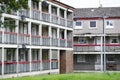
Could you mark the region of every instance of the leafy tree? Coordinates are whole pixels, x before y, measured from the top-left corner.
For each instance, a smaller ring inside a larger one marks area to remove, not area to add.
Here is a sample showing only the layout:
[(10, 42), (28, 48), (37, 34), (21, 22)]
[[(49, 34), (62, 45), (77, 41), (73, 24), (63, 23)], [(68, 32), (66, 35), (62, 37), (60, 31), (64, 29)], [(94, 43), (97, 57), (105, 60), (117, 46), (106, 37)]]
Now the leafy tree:
[[(10, 20), (8, 21), (3, 22), (1, 21), (2, 13), (9, 13), (10, 15), (11, 11), (14, 11), (15, 12), (21, 9), (29, 9), (28, 4), (28, 0), (0, 0), (0, 28), (3, 24), (3, 27), (7, 27), (13, 28), (17, 25), (13, 24), (12, 25)], [(10, 26), (8, 26), (8, 25), (9, 25)]]

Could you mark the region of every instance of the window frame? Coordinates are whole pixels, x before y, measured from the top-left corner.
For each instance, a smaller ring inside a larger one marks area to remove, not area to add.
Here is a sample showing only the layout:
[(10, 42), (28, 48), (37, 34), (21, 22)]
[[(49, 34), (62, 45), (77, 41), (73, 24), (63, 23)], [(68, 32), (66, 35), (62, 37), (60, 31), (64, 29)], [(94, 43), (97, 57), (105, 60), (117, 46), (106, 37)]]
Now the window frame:
[[(110, 40), (110, 44), (119, 44), (119, 38), (117, 36), (115, 37), (111, 37)], [(115, 38), (118, 42), (116, 43), (112, 43), (113, 38), (114, 40)]]
[[(75, 29), (82, 29), (83, 27), (83, 22), (79, 20), (77, 21), (75, 21)], [(79, 22), (82, 24), (80, 26), (76, 26), (76, 23)]]
[[(89, 28), (92, 29), (97, 28), (97, 21), (95, 20), (90, 20), (89, 23)], [(95, 27), (91, 27), (91, 22), (95, 22)]]

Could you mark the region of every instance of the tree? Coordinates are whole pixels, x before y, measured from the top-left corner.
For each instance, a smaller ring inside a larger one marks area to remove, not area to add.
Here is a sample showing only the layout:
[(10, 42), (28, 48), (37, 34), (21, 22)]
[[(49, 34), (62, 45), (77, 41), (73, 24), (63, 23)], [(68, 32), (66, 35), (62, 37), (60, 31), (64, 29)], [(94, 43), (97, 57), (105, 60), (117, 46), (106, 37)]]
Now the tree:
[(1, 17), (2, 17), (2, 13), (9, 13), (10, 15), (11, 11), (17, 12), (16, 11), (23, 9), (29, 9), (28, 4), (28, 0), (0, 0), (0, 28), (3, 24), (4, 27), (8, 27), (8, 24), (10, 28), (16, 27), (15, 26), (15, 24), (11, 24), (11, 21), (2, 22)]

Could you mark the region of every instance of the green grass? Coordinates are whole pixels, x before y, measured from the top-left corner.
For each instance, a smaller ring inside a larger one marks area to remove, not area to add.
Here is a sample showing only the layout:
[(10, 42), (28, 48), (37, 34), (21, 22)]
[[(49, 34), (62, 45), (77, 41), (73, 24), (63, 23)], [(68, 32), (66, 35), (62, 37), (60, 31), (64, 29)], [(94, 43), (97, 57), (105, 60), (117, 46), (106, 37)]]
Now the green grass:
[(4, 79), (0, 79), (1, 80), (120, 80), (120, 73), (75, 73), (73, 74), (61, 74), (51, 75), (47, 75), (33, 76), (15, 78)]

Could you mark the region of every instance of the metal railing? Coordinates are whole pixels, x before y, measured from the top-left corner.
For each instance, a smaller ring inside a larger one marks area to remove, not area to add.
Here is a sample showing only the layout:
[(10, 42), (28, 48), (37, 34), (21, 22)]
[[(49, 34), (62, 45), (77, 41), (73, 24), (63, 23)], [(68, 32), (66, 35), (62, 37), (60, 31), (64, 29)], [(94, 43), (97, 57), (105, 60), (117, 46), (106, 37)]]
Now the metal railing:
[(40, 11), (38, 10), (33, 9), (32, 12), (32, 17), (31, 18), (36, 20), (40, 20)]
[(66, 40), (64, 39), (60, 39), (60, 47), (65, 47), (65, 44)]
[(24, 72), (29, 72), (30, 70), (30, 66), (28, 61), (23, 61), (25, 62), (18, 62), (18, 71), (19, 73)]
[(72, 48), (73, 44), (72, 40), (67, 40), (67, 46), (68, 48)]
[(16, 69), (17, 63), (18, 62), (4, 62), (4, 74), (7, 74), (16, 73), (17, 67)]
[(59, 19), (57, 15), (55, 15), (51, 14), (51, 22), (55, 24), (58, 24), (58, 19)]
[(67, 27), (72, 28), (73, 26), (73, 21), (71, 20), (67, 20)]
[(42, 60), (42, 69), (45, 70), (49, 70), (50, 68), (50, 60)]
[(31, 44), (34, 45), (41, 45), (40, 42), (41, 37), (39, 36), (33, 36), (32, 34), (31, 39)]
[(52, 38), (52, 46), (56, 46), (57, 48), (58, 44), (58, 39), (56, 38)]
[(30, 35), (28, 34), (19, 34), (19, 44), (29, 44), (30, 39)]
[(40, 62), (42, 61), (38, 60), (36, 61), (32, 61), (31, 64), (31, 70), (34, 71), (40, 71)]
[(65, 26), (65, 22), (66, 22), (64, 18), (60, 17), (60, 23), (58, 23), (62, 26)]
[(50, 14), (48, 13), (42, 12), (42, 18), (41, 18), (43, 21), (50, 22)]
[(58, 69), (58, 60), (51, 60), (51, 69)]
[(42, 36), (42, 45), (45, 46), (50, 46), (50, 37), (48, 36)]
[(4, 43), (11, 44), (16, 44), (17, 42), (17, 33), (13, 32), (4, 32)]
[(30, 16), (29, 12), (31, 11), (24, 9), (23, 8), (20, 12), (19, 10), (19, 15), (21, 16), (25, 15), (24, 16), (29, 18)]

